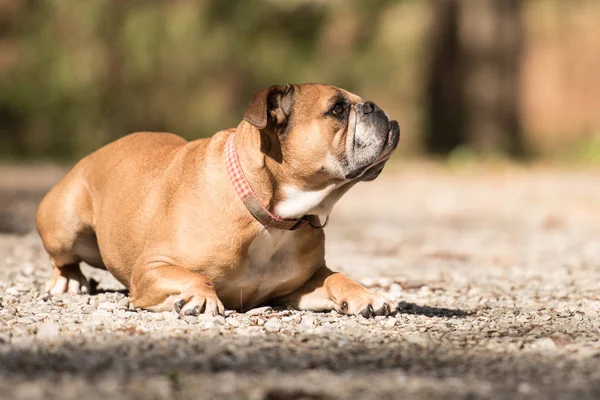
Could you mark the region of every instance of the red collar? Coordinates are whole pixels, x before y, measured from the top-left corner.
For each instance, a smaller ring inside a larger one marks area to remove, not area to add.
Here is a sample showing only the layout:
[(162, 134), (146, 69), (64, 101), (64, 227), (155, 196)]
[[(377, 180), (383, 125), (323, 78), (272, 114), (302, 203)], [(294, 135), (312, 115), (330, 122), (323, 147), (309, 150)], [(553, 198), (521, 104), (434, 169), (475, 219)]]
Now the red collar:
[(237, 194), (253, 217), (265, 227), (272, 227), (285, 230), (295, 230), (311, 223), (315, 216), (310, 215), (297, 219), (284, 219), (277, 216), (270, 212), (260, 201), (246, 179), (240, 163), (234, 140), (235, 134), (232, 134), (225, 145), (225, 161), (227, 172)]

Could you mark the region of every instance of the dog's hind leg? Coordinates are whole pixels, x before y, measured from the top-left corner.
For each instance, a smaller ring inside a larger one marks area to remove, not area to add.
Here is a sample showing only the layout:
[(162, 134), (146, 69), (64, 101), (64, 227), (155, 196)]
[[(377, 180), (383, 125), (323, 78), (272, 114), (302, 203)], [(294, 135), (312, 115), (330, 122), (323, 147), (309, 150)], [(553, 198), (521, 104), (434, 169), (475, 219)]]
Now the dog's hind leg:
[[(89, 242), (90, 235), (94, 237), (91, 225), (91, 211), (89, 195), (83, 180), (72, 171), (69, 175), (48, 193), (39, 206), (36, 218), (36, 223), (45, 249), (49, 255), (53, 270), (52, 276), (46, 285), (46, 290), (53, 294), (68, 293), (89, 293), (90, 289), (89, 282), (80, 270), (79, 263), (90, 258), (90, 254), (80, 254), (81, 244)], [(97, 257), (91, 257), (93, 261), (97, 259), (102, 261), (98, 251)], [(88, 253), (90, 253), (89, 248), (94, 246), (84, 246)]]
[(55, 261), (51, 260), (53, 267), (53, 274), (50, 280), (46, 284), (45, 289), (52, 294), (70, 293), (77, 294), (82, 294), (91, 292), (89, 282), (81, 271), (78, 263), (63, 265), (57, 268)]

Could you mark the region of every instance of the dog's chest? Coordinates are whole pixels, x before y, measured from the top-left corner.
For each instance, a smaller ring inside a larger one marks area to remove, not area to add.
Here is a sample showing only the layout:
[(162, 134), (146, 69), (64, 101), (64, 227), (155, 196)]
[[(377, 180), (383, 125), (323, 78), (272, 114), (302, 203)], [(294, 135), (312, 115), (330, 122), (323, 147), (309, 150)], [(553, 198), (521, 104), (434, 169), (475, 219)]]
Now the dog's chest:
[(247, 259), (244, 264), (245, 270), (244, 277), (245, 285), (252, 286), (258, 291), (268, 293), (280, 287), (296, 277), (300, 272), (299, 267), (295, 253), (296, 249), (294, 238), (294, 232), (290, 231), (271, 228), (263, 228), (259, 234), (254, 238), (249, 247)]

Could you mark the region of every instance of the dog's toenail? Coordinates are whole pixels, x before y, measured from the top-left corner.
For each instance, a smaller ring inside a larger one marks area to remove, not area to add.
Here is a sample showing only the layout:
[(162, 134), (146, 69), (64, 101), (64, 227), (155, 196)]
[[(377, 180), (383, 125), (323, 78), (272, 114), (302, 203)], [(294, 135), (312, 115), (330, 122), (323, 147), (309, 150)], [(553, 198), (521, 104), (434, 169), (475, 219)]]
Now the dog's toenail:
[(372, 305), (370, 303), (369, 306), (367, 308), (369, 317), (371, 317), (375, 315), (374, 309)]
[(348, 303), (345, 301), (343, 301), (341, 305), (341, 309), (344, 311), (348, 309)]
[(188, 309), (184, 311), (184, 316), (192, 316), (196, 315), (195, 312), (195, 308), (193, 309)]
[(182, 299), (177, 301), (174, 303), (174, 309), (177, 313), (181, 313), (181, 310), (185, 303), (186, 302)]
[(361, 315), (366, 318), (369, 318), (375, 315), (373, 307), (370, 303), (360, 314)]
[(385, 315), (389, 315), (390, 313), (390, 307), (388, 303), (384, 303), (383, 308), (384, 309), (384, 313)]

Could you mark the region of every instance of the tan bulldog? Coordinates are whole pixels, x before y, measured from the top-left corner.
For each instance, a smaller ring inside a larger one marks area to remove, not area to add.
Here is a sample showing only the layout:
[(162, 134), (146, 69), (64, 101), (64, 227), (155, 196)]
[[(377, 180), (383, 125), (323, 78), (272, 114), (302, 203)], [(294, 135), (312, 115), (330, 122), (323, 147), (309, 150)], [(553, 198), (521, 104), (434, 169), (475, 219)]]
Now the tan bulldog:
[(375, 179), (399, 143), (400, 126), (375, 104), (339, 88), (318, 84), (273, 86), (254, 93), (243, 120), (236, 128), (221, 131), (208, 138), (189, 142), (171, 133), (134, 133), (107, 145), (81, 160), (44, 198), (37, 213), (37, 227), (53, 267), (53, 275), (46, 287), (52, 293), (89, 293), (89, 283), (80, 270), (80, 261), (110, 271), (130, 292), (130, 300), (134, 306), (153, 311), (175, 310), (183, 315), (222, 314), (225, 309), (246, 310), (267, 303), (291, 306), (297, 309), (319, 311), (335, 310), (343, 314), (384, 315), (395, 309), (383, 296), (373, 293), (346, 276), (327, 269), (324, 257), (324, 236), (320, 216), (327, 216), (338, 199), (357, 182)]

